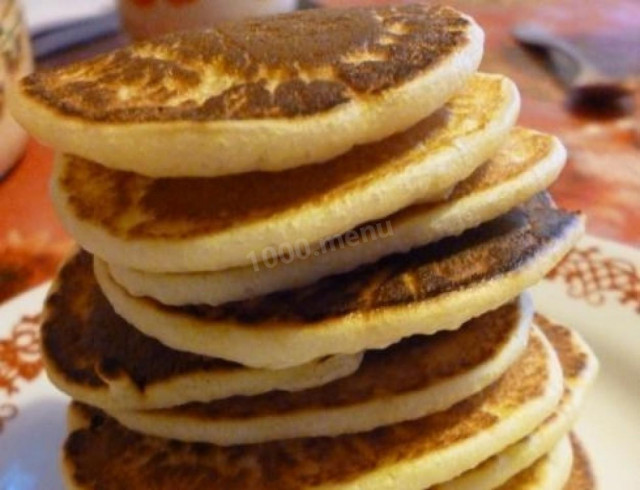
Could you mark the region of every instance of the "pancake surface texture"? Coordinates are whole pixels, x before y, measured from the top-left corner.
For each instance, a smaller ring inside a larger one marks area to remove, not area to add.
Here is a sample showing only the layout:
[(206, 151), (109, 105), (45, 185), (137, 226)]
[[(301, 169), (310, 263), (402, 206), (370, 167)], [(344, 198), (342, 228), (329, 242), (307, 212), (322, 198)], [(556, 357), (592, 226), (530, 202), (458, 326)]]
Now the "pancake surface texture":
[(561, 440), (553, 450), (543, 457), (530, 467), (524, 470), (504, 484), (494, 489), (496, 490), (562, 490), (569, 479), (572, 470), (573, 460), (572, 446), (568, 436)]
[(528, 467), (552, 449), (572, 428), (583, 406), (587, 394), (594, 382), (598, 369), (598, 360), (585, 342), (575, 331), (552, 322), (537, 314), (535, 324), (539, 326), (554, 348), (560, 360), (565, 381), (565, 391), (559, 405), (551, 416), (526, 437), (469, 471), (450, 481), (437, 486), (430, 490), (490, 490), (503, 484), (514, 475)]
[(572, 433), (571, 437), (572, 447), (573, 445), (574, 461), (571, 476), (569, 481), (566, 485), (563, 490), (596, 490), (598, 487), (591, 463), (587, 454), (582, 445), (576, 436)]
[(42, 329), (42, 353), (49, 377), (56, 386), (76, 399), (105, 409), (116, 408), (142, 409), (168, 407), (193, 401), (206, 401), (240, 395), (253, 395), (273, 390), (299, 390), (322, 385), (356, 371), (362, 359), (362, 354), (330, 357), (304, 365), (278, 371), (256, 370), (225, 361), (168, 349), (157, 341), (143, 335), (117, 315), (101, 292), (93, 276), (92, 257), (84, 251), (69, 260), (61, 270), (47, 300)]
[(330, 161), (277, 173), (257, 172), (213, 178), (154, 179), (127, 172), (117, 171), (75, 156), (58, 155), (53, 184), (53, 200), (64, 223), (84, 248), (110, 262), (153, 272), (181, 272), (218, 270), (252, 263), (252, 254), (259, 257), (265, 248), (289, 244), (304, 243), (311, 248), (328, 237), (345, 232), (365, 222), (384, 217), (419, 201), (439, 200), (457, 183), (468, 176), (496, 152), (515, 123), (519, 110), (519, 96), (515, 85), (503, 76), (478, 74), (441, 110), (404, 132), (378, 142), (359, 147)]
[[(147, 436), (127, 430), (115, 421), (94, 410), (74, 403), (71, 427), (77, 429), (69, 436), (64, 449), (64, 473), (72, 488), (111, 490), (122, 487), (124, 481), (131, 490), (151, 488), (158, 490), (184, 488), (192, 490), (301, 489), (419, 490), (447, 480), (479, 463), (529, 433), (552, 412), (562, 393), (562, 376), (560, 367), (551, 347), (542, 335), (534, 332), (525, 354), (493, 385), (447, 410), (424, 418), (382, 428), (365, 433), (328, 438), (300, 439), (226, 448), (214, 445), (185, 443)], [(85, 419), (84, 428), (78, 418)]]
[(455, 236), (468, 229), (495, 218), (544, 190), (556, 179), (566, 160), (566, 151), (560, 142), (552, 136), (521, 128), (515, 128), (497, 154), (456, 187), (450, 196), (442, 202), (416, 205), (396, 213), (388, 218), (361, 226), (351, 233), (324, 243), (318, 250), (319, 255), (302, 253), (300, 258), (278, 260), (276, 264), (257, 263), (253, 265), (212, 272), (173, 274), (149, 273), (109, 263), (109, 270), (114, 280), (134, 296), (147, 296), (167, 305), (202, 304), (217, 305), (308, 285), (324, 277), (350, 271), (361, 265), (374, 262), (387, 255), (404, 252), (449, 236)]
[(208, 31), (181, 33), (145, 42), (65, 68), (40, 72), (25, 79), (10, 99), (15, 117), (34, 135), (60, 149), (102, 163), (107, 166), (153, 176), (213, 176), (257, 170), (278, 170), (324, 161), (349, 150), (354, 145), (376, 141), (411, 126), (441, 106), (461, 88), (480, 63), (484, 35), (479, 27), (469, 18), (450, 8), (421, 5), (340, 10), (322, 9), (226, 24)]
[(394, 255), (346, 274), (327, 278), (307, 287), (216, 307), (201, 305), (169, 307), (147, 298), (134, 298), (112, 280), (104, 263), (96, 261), (96, 278), (116, 312), (141, 331), (172, 348), (230, 360), (252, 367), (282, 368), (305, 363), (328, 355), (357, 353), (368, 349), (383, 348), (408, 336), (458, 328), (465, 321), (502, 305), (542, 278), (566, 253), (582, 233), (583, 223), (579, 215), (554, 209), (547, 197), (541, 195), (503, 216), (457, 237), (446, 239), (401, 255)]
[(369, 431), (376, 428), (423, 417), (446, 409), (478, 392), (497, 380), (523, 353), (528, 342), (533, 310), (530, 298), (524, 295), (519, 300), (470, 321), (456, 331), (409, 338), (382, 351), (367, 351), (358, 370), (351, 375), (319, 387), (294, 393), (272, 392), (250, 398), (238, 397), (206, 403), (192, 403), (164, 410), (140, 411), (114, 411), (109, 413), (128, 428), (147, 434), (185, 441), (212, 443), (227, 446), (295, 438), (329, 436)]

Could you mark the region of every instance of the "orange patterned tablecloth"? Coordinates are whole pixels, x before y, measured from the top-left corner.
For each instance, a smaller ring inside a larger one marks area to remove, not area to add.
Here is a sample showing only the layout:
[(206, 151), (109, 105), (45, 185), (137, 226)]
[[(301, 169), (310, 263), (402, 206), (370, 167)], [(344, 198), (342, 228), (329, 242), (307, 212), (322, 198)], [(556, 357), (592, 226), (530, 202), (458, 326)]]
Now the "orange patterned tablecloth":
[[(634, 116), (606, 121), (581, 118), (572, 115), (565, 107), (565, 94), (541, 62), (515, 43), (510, 37), (510, 29), (517, 21), (533, 19), (575, 35), (591, 34), (624, 36), (640, 31), (640, 2), (633, 0), (520, 0), (504, 1), (470, 0), (465, 2), (457, 1), (483, 25), (487, 33), (487, 47), (483, 70), (505, 73), (515, 80), (521, 89), (523, 100), (521, 124), (558, 134), (569, 147), (570, 160), (564, 173), (552, 189), (557, 202), (564, 207), (586, 211), (589, 219), (588, 232), (634, 245), (640, 245), (640, 124), (638, 110)], [(51, 151), (32, 141), (23, 160), (10, 174), (0, 181), (0, 301), (50, 277), (62, 258), (73, 245), (53, 213), (47, 191), (52, 159)], [(45, 61), (45, 65), (56, 64), (88, 55), (122, 43), (123, 36), (91, 44)], [(636, 107), (640, 109), (640, 94), (635, 93)], [(355, 3), (384, 3), (368, 1)]]

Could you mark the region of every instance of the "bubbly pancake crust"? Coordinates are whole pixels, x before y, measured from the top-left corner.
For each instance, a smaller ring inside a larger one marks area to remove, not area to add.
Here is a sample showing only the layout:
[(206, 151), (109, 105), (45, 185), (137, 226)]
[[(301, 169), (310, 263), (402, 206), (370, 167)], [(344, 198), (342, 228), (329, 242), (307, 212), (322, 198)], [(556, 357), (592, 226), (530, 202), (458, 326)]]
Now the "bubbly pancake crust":
[(10, 107), (15, 118), (33, 134), (63, 152), (77, 155), (110, 167), (156, 177), (217, 176), (260, 170), (277, 171), (329, 160), (357, 145), (377, 141), (408, 128), (438, 109), (475, 73), (482, 57), (484, 34), (474, 21), (451, 8), (422, 5), (411, 6), (309, 11), (286, 16), (236, 22), (206, 31), (176, 34), (157, 40), (146, 41), (88, 61), (36, 74), (11, 88)]
[[(174, 34), (157, 40), (143, 42), (74, 66), (31, 75), (22, 82), (25, 93), (65, 116), (74, 116), (90, 121), (119, 123), (187, 120), (191, 121), (272, 118), (289, 118), (327, 111), (360, 95), (379, 93), (406, 82), (439, 63), (468, 42), (469, 21), (451, 8), (420, 5), (340, 10), (324, 9), (227, 24), (207, 31)], [(217, 86), (205, 77), (210, 65), (231, 79), (228, 83)]]

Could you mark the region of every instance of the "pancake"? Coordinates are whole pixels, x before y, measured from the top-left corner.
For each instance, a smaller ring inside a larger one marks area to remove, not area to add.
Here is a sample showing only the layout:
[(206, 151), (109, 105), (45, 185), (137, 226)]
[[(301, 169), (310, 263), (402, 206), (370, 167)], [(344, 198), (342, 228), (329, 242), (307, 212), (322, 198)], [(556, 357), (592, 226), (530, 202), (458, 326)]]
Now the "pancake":
[(147, 434), (186, 441), (205, 442), (228, 446), (294, 438), (328, 436), (368, 431), (383, 426), (423, 417), (444, 410), (478, 392), (497, 380), (523, 353), (527, 345), (533, 312), (530, 298), (526, 296), (516, 302), (472, 320), (456, 331), (409, 338), (382, 351), (368, 351), (359, 369), (351, 375), (320, 387), (294, 393), (272, 392), (250, 398), (240, 397), (203, 403), (193, 403), (162, 410), (134, 411), (109, 411), (111, 415), (128, 428)]
[(569, 437), (565, 437), (561, 441), (551, 452), (539, 460), (533, 465), (512, 478), (507, 482), (495, 490), (562, 490), (568, 481), (572, 471), (573, 461), (573, 457), (572, 446)]
[(328, 438), (298, 439), (245, 446), (225, 447), (198, 443), (187, 443), (148, 436), (128, 430), (99, 411), (77, 404), (72, 405), (72, 427), (79, 428), (69, 435), (64, 447), (63, 472), (70, 488), (112, 490), (124, 488), (132, 490), (153, 488), (157, 490), (183, 488), (193, 490), (277, 489), (282, 490), (304, 489), (419, 490), (450, 479), (495, 454), (533, 430), (556, 407), (562, 391), (561, 369), (545, 337), (534, 334), (526, 355), (520, 358), (506, 374), (490, 387), (447, 410), (424, 418), (378, 429), (365, 433)]
[(275, 171), (327, 160), (347, 151), (354, 145), (377, 141), (411, 126), (440, 107), (461, 88), (480, 63), (484, 36), (480, 28), (469, 18), (450, 8), (421, 5), (337, 10), (324, 9), (230, 23), (211, 30), (179, 33), (140, 43), (88, 61), (55, 70), (39, 72), (24, 79), (17, 90), (8, 97), (16, 117), (32, 134), (61, 150), (120, 169), (156, 177), (213, 176), (259, 170)]
[(598, 369), (598, 361), (589, 347), (576, 332), (555, 323), (540, 315), (536, 315), (535, 322), (549, 340), (557, 353), (561, 363), (565, 380), (565, 391), (556, 411), (529, 435), (477, 467), (444, 484), (436, 486), (431, 490), (490, 490), (500, 486), (515, 475), (531, 465), (554, 447), (572, 428), (584, 404), (585, 398), (595, 379)]
[(92, 257), (84, 251), (74, 256), (62, 267), (47, 299), (41, 333), (43, 358), (49, 378), (60, 389), (76, 399), (105, 408), (118, 408), (141, 409), (167, 407), (194, 401), (207, 401), (239, 395), (253, 395), (273, 390), (300, 390), (325, 384), (338, 378), (352, 374), (359, 366), (363, 354), (329, 357), (300, 366), (278, 371), (250, 369), (227, 361), (171, 350), (153, 339), (143, 335), (116, 314), (100, 290), (93, 275)]
[(589, 458), (578, 438), (572, 433), (571, 438), (574, 456), (574, 461), (571, 475), (569, 481), (565, 486), (563, 490), (596, 490), (598, 486)]
[(406, 131), (379, 142), (357, 148), (328, 162), (277, 173), (258, 172), (214, 178), (153, 179), (128, 172), (116, 171), (75, 156), (58, 154), (53, 182), (53, 200), (65, 225), (84, 248), (110, 262), (153, 272), (182, 272), (218, 270), (252, 263), (251, 257), (271, 246), (278, 255), (278, 247), (302, 243), (310, 247), (327, 237), (344, 232), (367, 221), (384, 217), (418, 201), (438, 200), (495, 153), (515, 123), (519, 110), (519, 97), (515, 85), (503, 76), (478, 74), (440, 111)]
[(466, 230), (503, 214), (547, 188), (556, 179), (566, 160), (566, 151), (560, 142), (552, 136), (521, 128), (515, 128), (498, 154), (474, 172), (468, 179), (457, 185), (449, 198), (439, 203), (418, 205), (408, 208), (380, 221), (367, 224), (356, 229), (357, 239), (345, 235), (322, 246), (315, 256), (312, 252), (308, 257), (288, 258), (267, 264), (262, 263), (219, 271), (182, 274), (155, 274), (109, 264), (109, 271), (115, 281), (134, 296), (148, 296), (166, 305), (206, 304), (214, 306), (228, 302), (246, 299), (282, 290), (306, 286), (324, 277), (350, 271), (361, 265), (375, 262), (384, 256), (403, 252), (448, 236), (455, 236)]
[(467, 320), (498, 307), (540, 280), (570, 249), (583, 231), (583, 221), (579, 215), (554, 209), (546, 195), (540, 195), (529, 202), (494, 220), (457, 237), (449, 238), (404, 254), (394, 255), (346, 274), (330, 277), (306, 287), (214, 307), (203, 305), (170, 307), (147, 298), (134, 298), (112, 280), (104, 263), (96, 261), (96, 278), (116, 312), (141, 331), (172, 348), (230, 360), (252, 367), (282, 368), (300, 364), (328, 355), (353, 353), (385, 347), (411, 335), (433, 333), (457, 328)]

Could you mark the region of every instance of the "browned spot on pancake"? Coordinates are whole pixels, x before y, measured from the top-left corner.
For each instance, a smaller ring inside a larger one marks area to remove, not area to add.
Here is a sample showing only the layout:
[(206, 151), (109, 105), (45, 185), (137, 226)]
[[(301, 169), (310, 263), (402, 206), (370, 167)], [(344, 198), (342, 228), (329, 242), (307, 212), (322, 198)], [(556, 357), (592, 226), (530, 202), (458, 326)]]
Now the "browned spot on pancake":
[(574, 457), (574, 461), (570, 478), (563, 490), (596, 490), (597, 487), (596, 480), (589, 458), (584, 448), (578, 439), (575, 434), (571, 434), (571, 440)]
[(292, 393), (276, 391), (253, 397), (238, 396), (206, 403), (193, 403), (166, 411), (184, 416), (205, 418), (209, 420), (231, 418), (237, 419), (322, 409), (346, 407), (426, 389), (448, 379), (465, 374), (484, 363), (489, 362), (510, 339), (517, 327), (521, 312), (517, 304), (511, 303), (468, 322), (458, 331), (440, 333), (430, 336), (417, 336), (407, 339), (384, 350), (367, 352), (358, 371), (351, 375), (317, 388)]
[(588, 355), (579, 348), (573, 340), (573, 334), (569, 329), (552, 321), (540, 314), (535, 314), (535, 323), (541, 328), (553, 346), (560, 360), (564, 374), (567, 379), (576, 379), (583, 373), (587, 366), (588, 360)]
[(529, 134), (523, 136), (526, 130), (519, 128), (512, 129), (512, 135), (494, 158), (480, 167), (468, 178), (455, 187), (448, 200), (459, 199), (497, 185), (512, 179), (533, 167), (546, 155), (551, 151), (551, 139), (545, 134)]
[[(23, 87), (28, 95), (64, 115), (102, 122), (135, 122), (189, 120), (201, 121), (305, 116), (325, 111), (366, 94), (377, 94), (402, 84), (430, 70), (453, 53), (468, 44), (469, 22), (453, 9), (423, 5), (332, 10), (323, 9), (228, 24), (207, 31), (179, 33), (148, 41), (68, 67), (35, 74), (23, 80)], [(215, 88), (207, 87), (207, 82), (221, 74), (231, 77), (231, 82)], [(272, 91), (269, 84), (273, 82), (277, 85)], [(212, 67), (216, 73), (206, 73)]]
[(105, 386), (105, 380), (114, 379), (124, 375), (128, 377), (141, 389), (151, 383), (162, 381), (178, 375), (208, 371), (223, 372), (243, 368), (237, 364), (169, 349), (154, 339), (145, 336), (116, 314), (102, 293), (93, 276), (92, 256), (82, 251), (69, 261), (61, 270), (57, 281), (59, 288), (48, 300), (45, 320), (42, 327), (43, 350), (48, 358), (64, 376), (74, 382), (96, 387)]
[(468, 197), (504, 183), (511, 181), (533, 168), (552, 151), (552, 141), (548, 135), (532, 132), (526, 129), (517, 127), (512, 129), (509, 138), (496, 155), (490, 160), (476, 169), (470, 176), (456, 185), (449, 196), (445, 200), (428, 203), (422, 203), (403, 209), (387, 219), (392, 219), (394, 228), (407, 220), (414, 219), (426, 212), (448, 205), (454, 201)]
[[(502, 384), (512, 383), (512, 386), (504, 386), (508, 390), (509, 396), (501, 401), (503, 407), (515, 408), (534, 398), (541, 396), (546, 389), (549, 382), (549, 371), (545, 366), (547, 355), (545, 348), (538, 337), (532, 335), (525, 354), (518, 362), (518, 369), (512, 368), (501, 380)], [(516, 371), (527, 380), (525, 382), (517, 377), (510, 376)]]
[(190, 444), (150, 437), (129, 431), (97, 410), (78, 405), (92, 423), (88, 428), (79, 430), (70, 435), (65, 445), (65, 456), (72, 469), (75, 481), (91, 490), (145, 489), (166, 490), (185, 488), (192, 490), (265, 490), (269, 489), (290, 490), (352, 481), (376, 469), (429, 454), (470, 438), (501, 421), (496, 412), (502, 412), (528, 399), (524, 394), (538, 393), (548, 376), (545, 359), (539, 357), (535, 348), (529, 350), (498, 382), (446, 411), (417, 420), (377, 429), (371, 432), (328, 438), (297, 439), (246, 446), (222, 447), (205, 444)]
[[(258, 298), (229, 303), (215, 307), (204, 305), (173, 307), (163, 305), (150, 299), (141, 299), (155, 308), (172, 313), (193, 316), (210, 321), (214, 329), (217, 322), (235, 322), (255, 327), (311, 325), (355, 313), (373, 313), (379, 308), (395, 307), (428, 300), (443, 294), (463, 290), (481, 282), (491, 280), (522, 267), (543, 253), (547, 247), (562, 239), (579, 224), (577, 214), (554, 209), (545, 195), (541, 194), (526, 204), (497, 219), (465, 233), (406, 253), (387, 257), (374, 264), (361, 267), (349, 273), (325, 278), (312, 285), (293, 290), (279, 292)], [(414, 276), (413, 287), (407, 288), (406, 275)]]
[(535, 324), (540, 327), (548, 341), (550, 342), (560, 362), (565, 380), (565, 388), (557, 408), (540, 426), (553, 424), (557, 421), (558, 417), (566, 417), (566, 413), (563, 413), (572, 402), (574, 395), (572, 392), (571, 382), (576, 381), (584, 372), (587, 368), (590, 361), (589, 356), (575, 341), (574, 333), (568, 328), (552, 322), (542, 315), (535, 313)]

